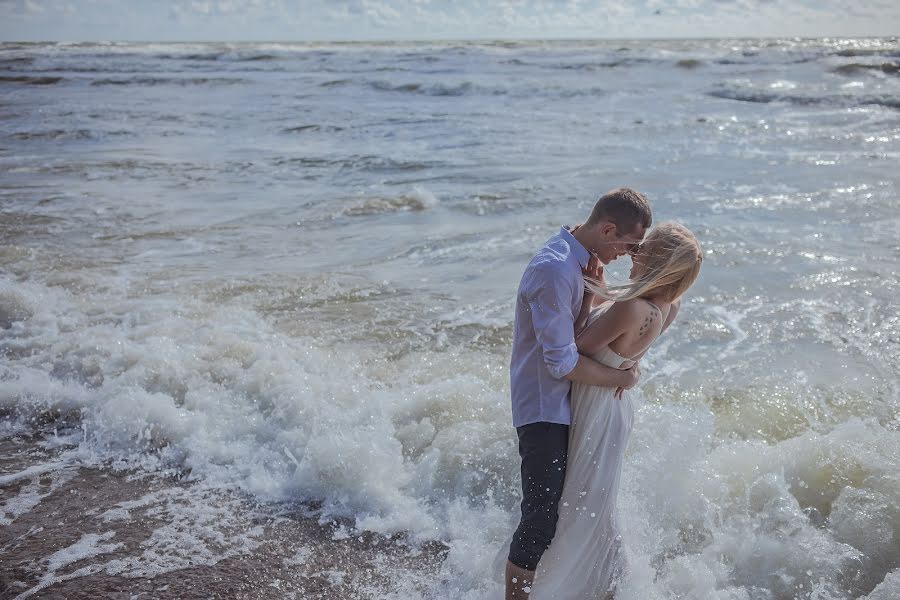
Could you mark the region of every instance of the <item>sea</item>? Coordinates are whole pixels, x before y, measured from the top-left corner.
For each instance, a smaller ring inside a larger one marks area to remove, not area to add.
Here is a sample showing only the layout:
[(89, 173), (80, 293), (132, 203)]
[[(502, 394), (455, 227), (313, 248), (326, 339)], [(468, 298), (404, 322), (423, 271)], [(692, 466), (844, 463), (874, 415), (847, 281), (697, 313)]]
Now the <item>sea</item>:
[[(629, 395), (637, 410), (622, 477), (619, 511), (629, 567), (615, 600), (886, 600), (900, 593), (900, 38), (299, 43), (0, 43), (0, 439), (0, 594), (10, 598), (65, 597), (180, 597), (496, 599), (502, 591), (490, 566), (518, 519), (519, 460), (510, 409), (509, 366), (516, 285), (531, 255), (562, 226), (581, 223), (601, 193), (624, 185), (648, 196), (656, 223), (675, 219), (695, 232), (706, 254), (700, 279), (686, 294), (679, 317), (643, 360), (643, 380)], [(605, 269), (609, 284), (625, 283), (630, 264), (625, 256)], [(199, 572), (207, 578), (176, 594), (174, 585)]]

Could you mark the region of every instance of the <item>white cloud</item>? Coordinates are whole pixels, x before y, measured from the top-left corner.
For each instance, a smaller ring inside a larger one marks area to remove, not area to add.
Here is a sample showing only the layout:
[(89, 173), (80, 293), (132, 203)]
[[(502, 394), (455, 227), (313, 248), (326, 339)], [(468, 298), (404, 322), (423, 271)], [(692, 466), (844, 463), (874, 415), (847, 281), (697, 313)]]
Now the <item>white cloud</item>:
[(0, 0), (0, 39), (106, 39), (362, 39), (369, 38), (586, 37), (783, 36), (788, 35), (888, 35), (900, 32), (900, 4), (889, 0), (860, 0), (851, 4), (840, 0), (377, 0), (176, 0), (148, 2), (144, 0)]

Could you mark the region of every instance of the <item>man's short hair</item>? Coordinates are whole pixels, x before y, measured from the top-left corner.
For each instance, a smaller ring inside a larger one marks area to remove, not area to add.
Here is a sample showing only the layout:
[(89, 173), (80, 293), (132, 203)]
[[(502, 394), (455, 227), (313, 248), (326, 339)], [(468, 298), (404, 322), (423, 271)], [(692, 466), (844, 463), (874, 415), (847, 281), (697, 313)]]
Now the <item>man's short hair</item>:
[(652, 221), (652, 215), (649, 203), (645, 196), (630, 188), (619, 188), (607, 192), (598, 199), (586, 224), (590, 227), (604, 220), (614, 223), (621, 234), (626, 234), (632, 232), (640, 225), (645, 229), (650, 228)]

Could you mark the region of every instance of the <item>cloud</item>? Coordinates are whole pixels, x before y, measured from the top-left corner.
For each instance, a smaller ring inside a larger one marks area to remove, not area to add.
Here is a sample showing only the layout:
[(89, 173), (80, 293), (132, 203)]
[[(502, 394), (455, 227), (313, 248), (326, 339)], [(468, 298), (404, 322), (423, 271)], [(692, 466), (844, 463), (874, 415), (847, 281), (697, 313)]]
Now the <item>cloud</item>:
[(317, 0), (49, 0), (0, 0), (0, 39), (31, 37), (38, 39), (313, 39), (535, 37), (642, 37), (848, 35), (891, 35), (900, 30), (900, 4), (889, 0), (859, 0), (850, 7), (842, 0)]
[(37, 0), (0, 0), (0, 10), (4, 11), (8, 14), (18, 15), (20, 17), (32, 14), (38, 14), (46, 12), (46, 8)]

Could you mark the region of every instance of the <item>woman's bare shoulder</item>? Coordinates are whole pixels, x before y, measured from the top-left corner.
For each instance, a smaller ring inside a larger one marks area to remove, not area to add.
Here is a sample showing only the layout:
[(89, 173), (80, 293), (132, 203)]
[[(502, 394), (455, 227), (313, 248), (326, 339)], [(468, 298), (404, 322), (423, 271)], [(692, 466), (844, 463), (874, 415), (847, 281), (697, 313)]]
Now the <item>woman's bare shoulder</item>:
[(610, 309), (611, 311), (615, 310), (617, 318), (623, 319), (632, 322), (637, 322), (643, 320), (653, 309), (650, 304), (640, 298), (632, 298), (632, 299), (616, 302)]

